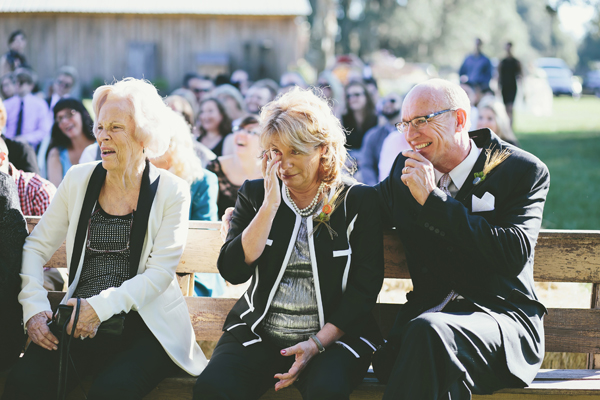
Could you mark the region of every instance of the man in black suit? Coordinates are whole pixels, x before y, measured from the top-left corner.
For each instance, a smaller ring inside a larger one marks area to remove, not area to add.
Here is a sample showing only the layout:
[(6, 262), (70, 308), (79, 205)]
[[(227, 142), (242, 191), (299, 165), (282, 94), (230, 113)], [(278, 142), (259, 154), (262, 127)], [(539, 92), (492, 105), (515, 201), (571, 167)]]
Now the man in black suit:
[[(416, 86), (408, 94), (403, 102), (402, 122), (397, 125), (412, 148), (398, 156), (389, 177), (377, 186), (385, 218), (395, 226), (403, 244), (414, 288), (398, 315), (386, 345), (379, 350), (374, 362), (375, 372), (385, 380), (389, 377), (384, 399), (470, 399), (471, 395), (489, 393), (504, 387), (524, 387), (533, 380), (544, 356), (543, 314), (547, 311), (534, 294), (533, 273), (534, 249), (541, 224), (544, 204), (549, 187), (549, 174), (545, 165), (534, 156), (503, 141), (487, 128), (469, 133), (469, 114), (471, 109), (467, 95), (459, 86), (436, 78)], [(499, 156), (507, 152), (509, 156), (494, 167), (486, 162), (486, 155)]]

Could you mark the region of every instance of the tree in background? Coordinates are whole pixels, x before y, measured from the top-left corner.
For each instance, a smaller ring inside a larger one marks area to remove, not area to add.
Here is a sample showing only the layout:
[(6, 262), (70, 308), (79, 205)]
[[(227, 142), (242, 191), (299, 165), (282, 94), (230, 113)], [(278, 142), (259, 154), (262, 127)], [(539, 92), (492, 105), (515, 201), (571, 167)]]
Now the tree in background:
[[(541, 56), (561, 57), (574, 66), (578, 60), (574, 40), (560, 30), (555, 10), (562, 2), (591, 0), (554, 0), (552, 8), (546, 0), (395, 0), (310, 0), (313, 7), (313, 15), (308, 19), (311, 24), (311, 54), (320, 53), (321, 60), (314, 64), (320, 71), (326, 63), (323, 59), (332, 58), (332, 53), (325, 54), (321, 49), (332, 49), (329, 45), (333, 33), (337, 28), (335, 54), (355, 53), (368, 62), (372, 53), (385, 48), (393, 54), (412, 62), (428, 62), (442, 68), (457, 69), (466, 54), (472, 51), (474, 37), (481, 37), (484, 41), (484, 52), (491, 57), (500, 57), (503, 53), (503, 47), (507, 40), (515, 44), (515, 55), (527, 63)], [(337, 16), (337, 26), (329, 19), (328, 28), (324, 28), (324, 20), (335, 12)]]

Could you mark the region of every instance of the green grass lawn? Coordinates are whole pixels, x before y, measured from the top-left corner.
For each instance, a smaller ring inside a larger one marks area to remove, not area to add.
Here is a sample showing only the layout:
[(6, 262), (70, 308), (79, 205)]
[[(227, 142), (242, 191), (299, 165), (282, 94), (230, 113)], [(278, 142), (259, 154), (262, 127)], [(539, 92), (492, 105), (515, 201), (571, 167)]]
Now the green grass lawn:
[(544, 212), (543, 228), (556, 229), (589, 229), (600, 230), (600, 99), (595, 97), (584, 97), (578, 100), (566, 97), (554, 98), (553, 111), (552, 116), (538, 117), (522, 112), (515, 112), (515, 131), (524, 149), (536, 155), (549, 167), (551, 178), (551, 185)]

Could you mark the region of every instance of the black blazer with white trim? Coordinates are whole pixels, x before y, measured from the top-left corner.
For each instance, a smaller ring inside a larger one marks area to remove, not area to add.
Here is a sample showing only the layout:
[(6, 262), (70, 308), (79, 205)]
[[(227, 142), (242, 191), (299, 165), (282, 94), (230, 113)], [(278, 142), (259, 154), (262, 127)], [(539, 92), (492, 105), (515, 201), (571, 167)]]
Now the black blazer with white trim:
[[(346, 185), (345, 199), (331, 215), (330, 225), (337, 234), (332, 240), (325, 226), (320, 226), (309, 239), (309, 244), (321, 327), (328, 321), (345, 333), (340, 342), (357, 356), (374, 351), (373, 345), (381, 344), (381, 336), (371, 312), (381, 288), (384, 276), (382, 227), (377, 193), (374, 188), (358, 184), (353, 186)], [(260, 179), (246, 182), (240, 189), (227, 240), (220, 252), (218, 267), (222, 276), (231, 283), (238, 284), (251, 279), (250, 287), (235, 305), (226, 319), (223, 330), (231, 332), (245, 347), (263, 340), (256, 332), (256, 328), (265, 316), (288, 262), (302, 218), (292, 208), (281, 183), (282, 201), (274, 219), (265, 250), (255, 263), (247, 266), (241, 239), (242, 233), (255, 216), (264, 199), (264, 182)], [(315, 228), (310, 217), (307, 222), (309, 234)]]

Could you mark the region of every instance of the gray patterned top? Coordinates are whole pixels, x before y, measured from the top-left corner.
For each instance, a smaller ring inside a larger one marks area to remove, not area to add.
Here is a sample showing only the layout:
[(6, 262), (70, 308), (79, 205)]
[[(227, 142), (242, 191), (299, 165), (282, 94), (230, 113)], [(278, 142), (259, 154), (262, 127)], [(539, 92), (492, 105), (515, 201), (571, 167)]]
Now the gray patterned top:
[(294, 248), (281, 281), (268, 311), (260, 326), (261, 333), (272, 343), (282, 348), (291, 346), (308, 339), (310, 335), (317, 333), (320, 329), (317, 301), (308, 242), (307, 219), (303, 217), (301, 223)]

